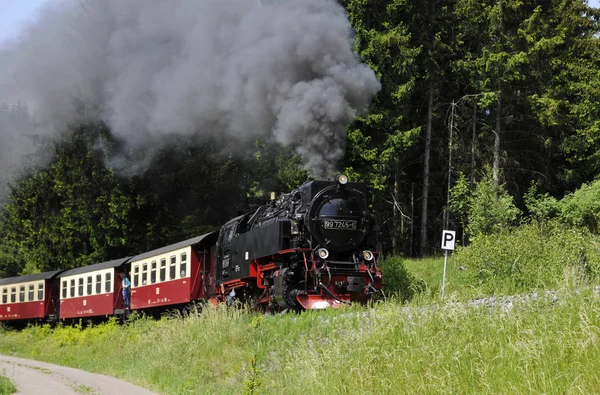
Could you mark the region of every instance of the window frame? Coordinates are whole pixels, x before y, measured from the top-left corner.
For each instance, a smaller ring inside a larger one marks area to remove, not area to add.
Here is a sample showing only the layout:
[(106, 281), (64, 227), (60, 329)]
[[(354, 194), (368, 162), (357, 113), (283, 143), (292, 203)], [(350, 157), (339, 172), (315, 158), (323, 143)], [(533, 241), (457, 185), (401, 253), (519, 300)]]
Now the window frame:
[(37, 285), (37, 300), (40, 301), (44, 300), (45, 289), (44, 282), (39, 282)]
[(84, 296), (84, 278), (82, 277), (78, 277), (78, 283), (77, 281), (78, 286), (77, 291), (77, 296), (80, 297)]
[(96, 273), (95, 284), (95, 293), (97, 294), (101, 294), (102, 292), (102, 277), (103, 277), (102, 273), (98, 273), (97, 275)]
[(19, 288), (19, 302), (25, 302), (25, 296), (26, 298), (25, 289), (25, 285), (20, 285)]

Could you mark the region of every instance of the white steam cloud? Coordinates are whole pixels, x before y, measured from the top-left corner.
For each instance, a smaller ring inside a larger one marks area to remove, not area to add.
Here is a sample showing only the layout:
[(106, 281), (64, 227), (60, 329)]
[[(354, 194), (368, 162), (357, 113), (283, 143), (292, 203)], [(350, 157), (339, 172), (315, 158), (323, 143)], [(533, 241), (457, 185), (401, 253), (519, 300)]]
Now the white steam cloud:
[[(116, 135), (135, 147), (155, 146), (171, 135), (217, 134), (244, 142), (256, 135), (270, 133), (271, 138), (283, 145), (292, 147), (305, 158), (308, 169), (316, 176), (330, 175), (345, 150), (346, 126), (359, 114), (364, 113), (381, 86), (375, 75), (352, 51), (352, 31), (343, 7), (327, 0), (270, 1), (242, 0), (88, 0), (58, 2), (44, 10), (39, 19), (16, 40), (0, 49), (0, 103), (26, 103), (35, 118), (38, 132), (56, 131), (72, 120), (82, 102), (96, 110)], [(31, 152), (17, 127), (3, 127), (0, 119), (0, 136), (3, 141), (19, 141), (20, 149), (2, 143), (0, 154), (3, 159), (18, 152)]]

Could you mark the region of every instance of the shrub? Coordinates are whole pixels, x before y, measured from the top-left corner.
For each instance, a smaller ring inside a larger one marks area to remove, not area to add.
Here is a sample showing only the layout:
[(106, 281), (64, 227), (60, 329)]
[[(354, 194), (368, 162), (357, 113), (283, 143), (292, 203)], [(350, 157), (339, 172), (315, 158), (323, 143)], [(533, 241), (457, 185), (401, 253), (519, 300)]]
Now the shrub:
[(494, 292), (511, 292), (557, 286), (564, 278), (566, 272), (575, 273), (584, 280), (597, 277), (600, 271), (600, 251), (599, 246), (587, 229), (580, 229), (564, 226), (555, 221), (543, 224), (536, 222), (511, 229), (501, 231), (492, 235), (482, 235), (474, 240), (469, 247), (457, 248), (455, 259), (458, 265), (468, 266), (474, 281)]
[(391, 296), (396, 296), (403, 301), (407, 301), (413, 298), (416, 294), (424, 291), (426, 287), (425, 283), (408, 272), (401, 257), (392, 256), (387, 258), (380, 262), (380, 264), (383, 274), (383, 290), (386, 295)]

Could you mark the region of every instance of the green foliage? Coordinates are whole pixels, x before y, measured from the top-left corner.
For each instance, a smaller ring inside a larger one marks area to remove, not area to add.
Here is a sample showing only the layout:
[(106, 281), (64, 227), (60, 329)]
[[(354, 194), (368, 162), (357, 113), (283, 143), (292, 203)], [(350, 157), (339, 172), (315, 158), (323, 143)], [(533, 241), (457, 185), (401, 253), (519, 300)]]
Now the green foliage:
[(537, 221), (544, 221), (556, 218), (565, 224), (571, 227), (580, 228), (584, 227), (593, 234), (597, 235), (600, 230), (600, 179), (588, 184), (583, 184), (580, 188), (558, 200), (546, 193), (542, 195), (538, 193), (536, 187), (532, 186), (524, 197), (528, 210)]
[(465, 228), (471, 207), (471, 201), (468, 181), (467, 180), (463, 172), (459, 172), (458, 177), (453, 187), (451, 188), (449, 206), (451, 211), (463, 228)]
[(600, 274), (600, 246), (592, 235), (584, 229), (566, 227), (555, 221), (550, 222), (525, 224), (517, 228), (508, 228), (492, 234), (483, 234), (478, 237), (467, 247), (459, 247), (453, 257), (458, 264), (467, 266), (475, 284), (483, 286), (491, 292), (504, 292), (511, 293), (557, 286), (565, 280), (565, 275), (571, 278), (571, 273), (575, 273), (576, 281), (594, 279)]
[(261, 378), (261, 372), (257, 365), (256, 355), (253, 355), (250, 362), (250, 368), (246, 379), (244, 383), (245, 384), (244, 393), (246, 395), (255, 395), (263, 393), (263, 382)]
[(585, 227), (594, 234), (598, 234), (600, 230), (600, 179), (590, 184), (584, 184), (576, 191), (565, 196), (561, 201), (561, 217), (563, 221), (572, 226), (577, 227)]
[(426, 289), (426, 285), (422, 280), (415, 277), (406, 269), (403, 259), (396, 256), (384, 258), (380, 263), (383, 274), (383, 289), (386, 295), (398, 297), (402, 301), (409, 301), (417, 294), (421, 293)]
[(533, 182), (524, 197), (524, 201), (529, 212), (537, 221), (544, 221), (555, 218), (560, 214), (560, 206), (558, 201), (547, 193), (541, 194), (537, 191), (537, 187)]
[(501, 185), (497, 185), (493, 178), (491, 169), (488, 167), (482, 179), (477, 183), (470, 203), (468, 231), (473, 240), (478, 237), (500, 232), (505, 230), (516, 223), (520, 212), (513, 202), (512, 198)]
[(17, 389), (12, 382), (5, 375), (5, 370), (1, 370), (3, 371), (0, 371), (0, 395), (9, 395), (14, 393), (17, 392)]

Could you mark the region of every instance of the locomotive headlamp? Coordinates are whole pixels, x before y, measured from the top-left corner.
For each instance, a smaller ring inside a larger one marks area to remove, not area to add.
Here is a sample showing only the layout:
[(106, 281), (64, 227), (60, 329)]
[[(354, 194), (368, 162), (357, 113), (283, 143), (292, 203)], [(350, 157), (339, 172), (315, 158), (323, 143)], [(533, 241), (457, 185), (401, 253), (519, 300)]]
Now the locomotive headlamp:
[(373, 260), (374, 255), (372, 251), (366, 250), (362, 252), (363, 257), (366, 261), (370, 261)]
[(340, 174), (336, 176), (336, 180), (339, 184), (343, 185), (347, 183), (348, 181), (348, 177), (346, 175)]
[(317, 253), (319, 257), (319, 258), (323, 259), (327, 259), (329, 255), (329, 253), (327, 249), (323, 248), (319, 248), (318, 250), (317, 248)]

